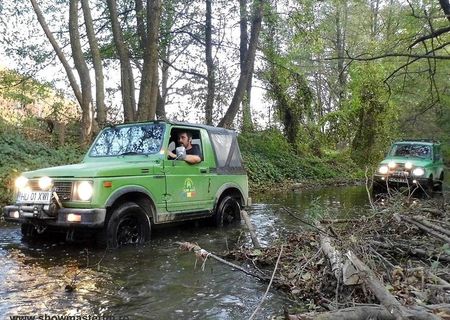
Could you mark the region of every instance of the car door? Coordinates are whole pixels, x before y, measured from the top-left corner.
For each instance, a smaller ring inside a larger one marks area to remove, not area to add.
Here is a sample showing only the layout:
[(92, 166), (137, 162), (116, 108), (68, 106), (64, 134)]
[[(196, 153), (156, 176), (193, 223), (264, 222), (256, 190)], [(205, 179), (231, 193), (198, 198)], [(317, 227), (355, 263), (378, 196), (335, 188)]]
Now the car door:
[[(211, 195), (209, 191), (210, 179), (209, 181), (210, 170), (208, 164), (208, 159), (209, 155), (204, 152), (203, 143), (203, 139), (207, 137), (206, 132), (202, 133), (199, 129), (193, 129), (189, 128), (194, 134), (193, 144), (197, 144), (202, 152), (203, 158), (201, 162), (196, 164), (190, 164), (183, 160), (178, 160), (164, 159), (164, 171), (166, 182), (166, 193), (165, 195), (167, 211), (172, 213), (195, 212), (207, 210), (208, 204), (211, 200)], [(172, 141), (172, 145), (168, 146), (169, 150), (175, 147)], [(182, 219), (184, 217), (178, 217)]]

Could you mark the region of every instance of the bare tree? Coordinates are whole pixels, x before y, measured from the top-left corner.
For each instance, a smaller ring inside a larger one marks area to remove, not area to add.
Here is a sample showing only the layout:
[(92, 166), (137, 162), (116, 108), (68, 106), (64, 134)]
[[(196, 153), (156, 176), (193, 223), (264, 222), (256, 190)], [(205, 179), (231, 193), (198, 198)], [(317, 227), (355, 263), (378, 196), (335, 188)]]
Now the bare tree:
[(207, 72), (207, 91), (205, 109), (205, 116), (206, 124), (211, 125), (213, 124), (213, 109), (215, 90), (215, 71), (214, 63), (212, 55), (212, 10), (212, 0), (206, 0), (205, 31), (205, 53)]
[(87, 35), (89, 43), (90, 50), (92, 57), (95, 74), (96, 104), (96, 121), (99, 126), (102, 127), (105, 125), (106, 121), (105, 97), (104, 78), (102, 61), (99, 48), (94, 29), (92, 17), (90, 8), (89, 4), (89, 0), (81, 0), (83, 12)]
[[(247, 54), (248, 48), (248, 30), (247, 26), (248, 22), (247, 15), (247, 0), (239, 0), (240, 6), (240, 67), (242, 72), (245, 65), (245, 59)], [(242, 131), (253, 131), (253, 121), (252, 121), (250, 105), (251, 96), (252, 80), (253, 69), (252, 67), (247, 85), (246, 91), (242, 103)]]
[(138, 108), (138, 120), (153, 120), (156, 114), (158, 95), (158, 40), (161, 11), (161, 0), (147, 0), (147, 31), (144, 55), (144, 62), (140, 90)]
[(258, 41), (262, 23), (264, 0), (257, 0), (255, 4), (255, 9), (252, 20), (250, 38), (249, 44), (245, 59), (245, 62), (241, 71), (238, 84), (229, 107), (224, 116), (217, 126), (228, 128), (231, 127), (235, 117), (238, 111), (248, 85), (253, 69)]
[(124, 112), (124, 122), (131, 122), (135, 120), (135, 108), (136, 104), (135, 97), (135, 88), (133, 72), (130, 60), (130, 55), (128, 47), (124, 39), (122, 30), (119, 21), (116, 0), (107, 0), (107, 3), (109, 11), (115, 45), (120, 62), (121, 78), (121, 89)]

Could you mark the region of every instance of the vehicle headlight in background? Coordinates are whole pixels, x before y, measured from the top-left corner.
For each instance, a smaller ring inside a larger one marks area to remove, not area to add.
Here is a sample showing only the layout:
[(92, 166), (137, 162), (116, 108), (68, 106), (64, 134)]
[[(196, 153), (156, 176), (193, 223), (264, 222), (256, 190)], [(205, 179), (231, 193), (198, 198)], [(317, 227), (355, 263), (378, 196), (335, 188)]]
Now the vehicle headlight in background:
[(391, 161), (388, 163), (388, 167), (391, 169), (394, 169), (396, 166), (396, 162), (395, 161)]
[(76, 194), (79, 200), (86, 201), (90, 200), (93, 194), (93, 186), (91, 181), (80, 181), (76, 183)]
[(381, 174), (387, 174), (389, 170), (388, 166), (384, 165), (383, 165), (378, 168), (378, 172)]
[(23, 176), (19, 176), (15, 181), (15, 185), (18, 190), (22, 190), (23, 189), (27, 186), (28, 182), (28, 178), (27, 178)]
[(415, 168), (412, 173), (413, 173), (414, 176), (421, 176), (425, 174), (425, 170), (423, 168), (417, 167), (419, 168)]
[(413, 167), (412, 162), (409, 162), (409, 161), (405, 163), (405, 168), (408, 169), (412, 169), (412, 165)]
[(52, 181), (53, 182), (51, 178), (47, 176), (44, 176), (39, 179), (38, 183), (41, 190), (49, 190), (52, 185)]

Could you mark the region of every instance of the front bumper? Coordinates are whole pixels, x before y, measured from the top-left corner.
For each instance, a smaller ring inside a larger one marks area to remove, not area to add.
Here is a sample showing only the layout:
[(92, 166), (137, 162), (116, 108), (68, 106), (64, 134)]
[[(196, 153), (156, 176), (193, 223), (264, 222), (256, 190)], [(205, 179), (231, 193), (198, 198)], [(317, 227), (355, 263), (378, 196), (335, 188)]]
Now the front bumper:
[(35, 224), (62, 227), (77, 227), (98, 228), (103, 227), (106, 214), (106, 209), (95, 208), (91, 209), (63, 208), (58, 209), (54, 216), (47, 214), (42, 208), (42, 206), (34, 206), (26, 205), (28, 206), (11, 205), (3, 208), (3, 216), (6, 221), (23, 223), (30, 222)]
[(375, 186), (385, 188), (388, 186), (391, 187), (408, 187), (413, 188), (422, 186), (423, 187), (427, 186), (429, 182), (427, 178), (420, 177), (422, 178), (407, 176), (399, 176), (383, 175), (376, 174), (374, 177), (373, 182)]

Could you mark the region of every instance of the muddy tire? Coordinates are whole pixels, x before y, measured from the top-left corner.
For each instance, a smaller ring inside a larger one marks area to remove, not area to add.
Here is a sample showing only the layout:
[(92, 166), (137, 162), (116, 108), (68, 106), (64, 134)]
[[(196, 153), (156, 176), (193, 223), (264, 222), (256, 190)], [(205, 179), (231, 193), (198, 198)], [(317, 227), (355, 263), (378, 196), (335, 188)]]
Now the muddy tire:
[(216, 211), (213, 217), (213, 223), (215, 226), (220, 227), (240, 222), (241, 218), (240, 212), (241, 210), (239, 202), (234, 198), (230, 196), (226, 196), (221, 200), (216, 209)]
[(433, 178), (434, 177), (430, 176), (425, 187), (425, 196), (428, 198), (432, 198), (433, 196), (434, 185)]
[(387, 191), (385, 187), (381, 186), (378, 184), (373, 184), (372, 188), (371, 193), (373, 199), (377, 199), (384, 196), (386, 193), (387, 195)]
[(26, 239), (33, 239), (37, 238), (38, 234), (36, 229), (34, 225), (30, 223), (22, 223), (21, 226), (21, 233), (23, 238)]
[(438, 183), (436, 187), (435, 186), (435, 191), (440, 192), (444, 191), (443, 190), (444, 177), (444, 173), (442, 172), (438, 181)]
[(151, 232), (151, 225), (146, 213), (138, 204), (131, 202), (126, 202), (115, 209), (107, 221), (105, 228), (98, 234), (97, 243), (101, 246), (106, 246), (109, 248), (117, 248), (129, 245), (140, 245), (150, 240)]

